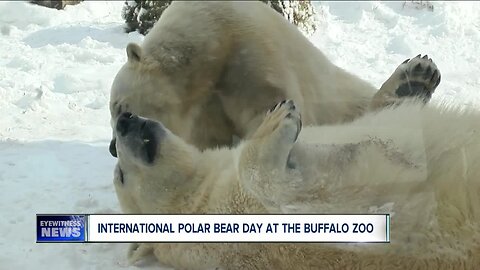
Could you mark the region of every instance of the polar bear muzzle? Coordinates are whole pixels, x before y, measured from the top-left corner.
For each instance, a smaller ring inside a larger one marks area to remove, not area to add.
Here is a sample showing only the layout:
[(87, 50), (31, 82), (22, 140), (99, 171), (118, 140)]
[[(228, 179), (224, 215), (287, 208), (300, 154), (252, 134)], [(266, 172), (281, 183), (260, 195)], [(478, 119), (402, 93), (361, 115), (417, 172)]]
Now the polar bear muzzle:
[(125, 112), (119, 116), (115, 127), (116, 131), (116, 144), (119, 151), (118, 155), (130, 155), (148, 164), (153, 164), (160, 149), (160, 140), (164, 137), (166, 133), (165, 129), (161, 123), (141, 117), (140, 117), (129, 112)]

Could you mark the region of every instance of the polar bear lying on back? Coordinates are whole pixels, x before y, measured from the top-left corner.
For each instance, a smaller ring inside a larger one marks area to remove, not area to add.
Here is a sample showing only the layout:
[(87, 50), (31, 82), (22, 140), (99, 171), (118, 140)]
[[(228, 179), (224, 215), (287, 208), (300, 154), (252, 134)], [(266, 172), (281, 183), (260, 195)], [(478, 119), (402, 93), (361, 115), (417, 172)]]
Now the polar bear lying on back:
[[(119, 71), (112, 85), (110, 103), (112, 124), (121, 113), (127, 111), (162, 122), (165, 126), (178, 136), (201, 149), (233, 144), (232, 137), (245, 138), (259, 126), (265, 110), (284, 99), (294, 99), (306, 125), (321, 125), (350, 121), (370, 110), (383, 107), (408, 97), (421, 97), (428, 101), (440, 81), (440, 73), (435, 64), (427, 56), (414, 58), (401, 64), (379, 89), (360, 78), (336, 66), (293, 25), (272, 9), (259, 1), (173, 1), (146, 37), (142, 45), (129, 44), (127, 48), (128, 61)], [(111, 151), (115, 155), (115, 134), (114, 130)]]
[(480, 263), (480, 112), (463, 112), (430, 106), (422, 109), (418, 104), (405, 103), (395, 108), (385, 109), (377, 113), (370, 113), (351, 123), (331, 126), (307, 127), (301, 132), (302, 124), (298, 107), (291, 101), (284, 101), (271, 108), (251, 137), (232, 149), (225, 148), (201, 151), (174, 134), (159, 122), (123, 112), (116, 122), (118, 158), (114, 182), (118, 198), (124, 212), (142, 214), (151, 213), (365, 213), (379, 211), (393, 213), (390, 244), (175, 244), (132, 244), (130, 259), (137, 262), (144, 255), (153, 251), (160, 262), (181, 269), (208, 269), (218, 267), (225, 269), (476, 269)]

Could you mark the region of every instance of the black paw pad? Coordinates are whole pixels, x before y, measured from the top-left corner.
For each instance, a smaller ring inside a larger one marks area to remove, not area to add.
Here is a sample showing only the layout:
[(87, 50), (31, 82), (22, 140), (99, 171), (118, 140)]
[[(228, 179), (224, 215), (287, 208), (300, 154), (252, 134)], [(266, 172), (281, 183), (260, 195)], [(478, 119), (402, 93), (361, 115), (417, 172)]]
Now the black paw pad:
[(400, 97), (411, 97), (416, 96), (425, 99), (426, 97), (427, 101), (431, 98), (432, 92), (429, 92), (426, 88), (424, 83), (423, 82), (419, 82), (413, 81), (415, 82), (407, 82), (402, 84), (396, 91), (397, 96)]
[(395, 92), (398, 97), (420, 97), (425, 103), (429, 100), (437, 86), (439, 85), (441, 78), (440, 72), (433, 61), (426, 55), (422, 56), (420, 54), (413, 58), (405, 60), (399, 67), (401, 71), (400, 80), (401, 82)]
[(301, 117), (299, 114), (296, 118), (293, 113), (289, 113), (286, 115), (286, 119), (287, 118), (293, 119), (298, 118), (296, 122), (297, 126), (296, 134), (295, 135), (294, 142), (297, 141), (299, 134), (302, 128), (302, 122)]

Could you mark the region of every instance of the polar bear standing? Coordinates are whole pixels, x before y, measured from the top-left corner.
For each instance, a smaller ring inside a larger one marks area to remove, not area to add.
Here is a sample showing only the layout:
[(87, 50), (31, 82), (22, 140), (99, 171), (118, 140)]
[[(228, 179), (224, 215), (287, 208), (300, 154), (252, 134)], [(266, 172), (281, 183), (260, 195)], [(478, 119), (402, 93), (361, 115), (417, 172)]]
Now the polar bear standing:
[[(217, 146), (232, 145), (232, 137), (245, 138), (258, 127), (263, 118), (263, 111), (283, 99), (294, 99), (303, 117), (304, 124), (313, 125), (339, 123), (353, 120), (368, 110), (384, 107), (407, 97), (421, 97), (427, 102), (440, 81), (440, 72), (430, 58), (418, 56), (401, 64), (379, 90), (363, 80), (331, 63), (320, 50), (313, 45), (295, 27), (266, 5), (258, 1), (200, 1), (194, 2), (174, 1), (146, 37), (142, 45), (132, 44), (127, 45), (128, 61), (119, 71), (112, 85), (110, 104), (112, 124), (121, 113), (127, 111), (158, 120), (180, 137), (202, 149)], [(115, 156), (115, 143), (112, 139), (111, 151)]]
[(291, 101), (283, 101), (271, 108), (251, 137), (233, 149), (225, 148), (201, 151), (175, 135), (159, 122), (125, 112), (116, 121), (118, 158), (114, 183), (122, 209), (127, 213), (228, 213), (366, 213), (378, 211), (392, 213), (390, 244), (186, 244), (133, 244), (130, 254), (132, 262), (153, 251), (160, 262), (181, 269), (209, 269), (218, 267), (228, 269), (476, 269), (480, 263), (480, 157), (480, 112), (466, 112), (430, 106), (423, 108), (416, 103), (405, 103), (397, 107), (369, 113), (350, 123), (302, 128), (299, 107)]

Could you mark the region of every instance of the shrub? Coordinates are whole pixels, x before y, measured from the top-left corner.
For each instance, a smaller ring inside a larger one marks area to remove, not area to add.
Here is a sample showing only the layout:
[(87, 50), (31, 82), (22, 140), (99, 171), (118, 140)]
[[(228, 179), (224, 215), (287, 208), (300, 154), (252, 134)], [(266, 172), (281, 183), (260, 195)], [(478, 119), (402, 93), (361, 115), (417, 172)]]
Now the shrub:
[[(141, 0), (136, 0), (132, 1), (126, 1), (123, 10), (122, 17), (125, 19), (127, 32), (137, 31), (145, 36), (154, 24), (160, 17), (165, 9), (171, 4), (172, 0), (163, 1)], [(281, 14), (289, 21), (299, 27), (300, 30), (305, 34), (310, 35), (316, 30), (315, 11), (310, 1), (311, 0), (305, 0), (301, 1), (295, 0), (278, 0), (266, 1), (260, 0)]]

